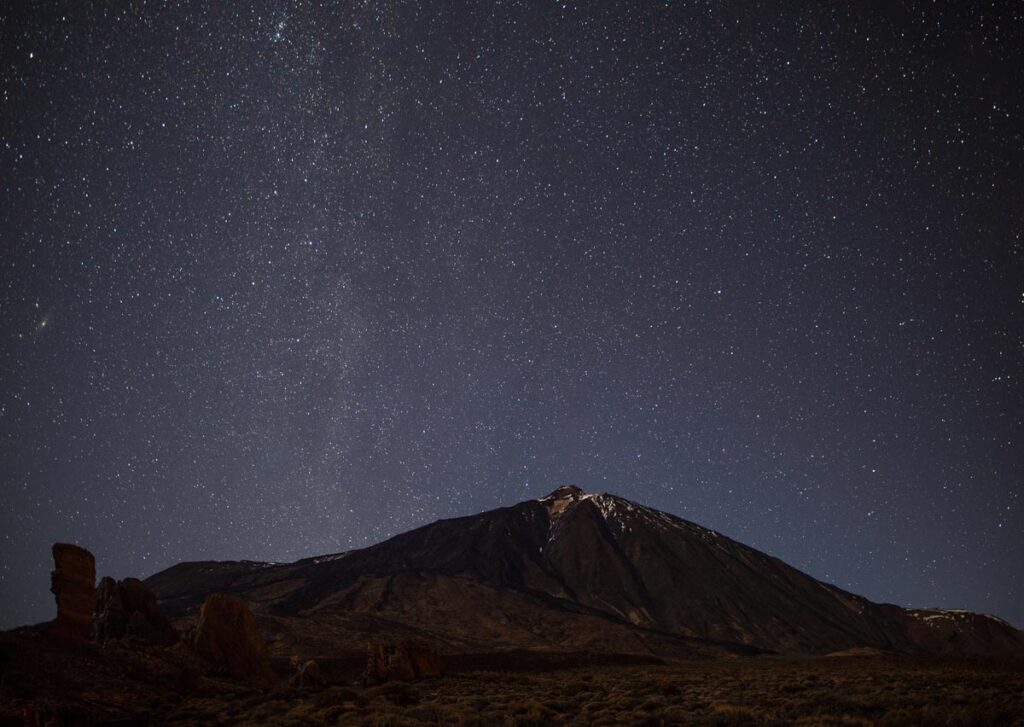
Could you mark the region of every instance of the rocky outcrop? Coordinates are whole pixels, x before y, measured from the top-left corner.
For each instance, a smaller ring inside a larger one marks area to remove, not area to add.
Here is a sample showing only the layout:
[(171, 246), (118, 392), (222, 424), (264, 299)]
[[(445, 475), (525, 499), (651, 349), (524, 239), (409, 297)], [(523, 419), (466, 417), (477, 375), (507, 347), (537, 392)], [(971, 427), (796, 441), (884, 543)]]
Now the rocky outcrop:
[(296, 670), (292, 680), (292, 684), (300, 688), (316, 686), (322, 686), (326, 683), (322, 675), (319, 664), (316, 660), (309, 660), (303, 661), (296, 657), (292, 659), (292, 663)]
[(430, 647), (412, 642), (405, 641), (393, 647), (373, 642), (368, 645), (367, 667), (364, 673), (364, 684), (379, 684), (387, 681), (398, 680), (404, 681), (441, 676), (443, 672), (439, 655)]
[(363, 676), (364, 684), (370, 685), (382, 683), (389, 678), (388, 661), (389, 663), (388, 654), (386, 648), (383, 644), (370, 642), (367, 649), (367, 664)]
[(57, 607), (57, 615), (51, 626), (51, 633), (59, 637), (75, 641), (86, 641), (91, 637), (93, 609), (95, 598), (95, 559), (92, 553), (85, 549), (73, 544), (55, 543), (52, 548), (55, 567), (51, 574), (51, 591), (55, 596)]
[(118, 582), (110, 577), (104, 577), (97, 588), (93, 621), (93, 636), (100, 643), (113, 639), (136, 638), (153, 644), (170, 645), (177, 641), (177, 634), (167, 617), (161, 612), (154, 595), (142, 581), (131, 577)]
[(210, 665), (254, 686), (267, 686), (273, 682), (273, 676), (270, 668), (268, 650), (258, 629), (254, 615), (244, 602), (221, 593), (214, 593), (203, 603), (193, 639), (194, 650)]
[(433, 648), (412, 642), (404, 642), (399, 645), (397, 652), (402, 653), (401, 658), (408, 661), (414, 678), (429, 678), (442, 676), (443, 671), (440, 656)]

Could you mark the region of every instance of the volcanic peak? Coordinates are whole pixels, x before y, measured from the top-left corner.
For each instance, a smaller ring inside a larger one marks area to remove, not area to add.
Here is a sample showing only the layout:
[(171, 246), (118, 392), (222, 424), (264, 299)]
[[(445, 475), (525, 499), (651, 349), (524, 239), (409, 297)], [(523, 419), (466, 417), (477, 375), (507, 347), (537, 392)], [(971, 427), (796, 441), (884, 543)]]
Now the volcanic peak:
[(542, 498), (457, 519), (438, 521), (367, 548), (272, 567), (251, 563), (183, 563), (147, 580), (166, 608), (182, 616), (213, 592), (226, 592), (254, 602), (299, 644), (309, 634), (331, 631), (338, 644), (363, 640), (367, 633), (391, 633), (398, 639), (422, 633), (449, 649), (563, 648), (568, 650), (591, 649), (632, 653), (717, 653), (726, 642), (736, 648), (792, 653), (829, 653), (857, 647), (928, 654), (1020, 654), (1024, 636), (1007, 625), (972, 614), (878, 604), (817, 580), (768, 555), (683, 518), (608, 493), (593, 493), (565, 484)]
[(576, 499), (590, 493), (585, 493), (580, 487), (573, 485), (562, 485), (554, 490), (546, 496), (540, 499), (541, 502), (560, 499)]
[(587, 492), (575, 485), (562, 485), (538, 501), (546, 506), (553, 525), (569, 510), (582, 503), (588, 501), (596, 507), (605, 521), (610, 525), (615, 525), (617, 530), (631, 530), (634, 525), (651, 526), (661, 529), (690, 531), (704, 540), (714, 542), (720, 546), (725, 539), (720, 533), (675, 516), (637, 504), (619, 496), (606, 493), (595, 493)]

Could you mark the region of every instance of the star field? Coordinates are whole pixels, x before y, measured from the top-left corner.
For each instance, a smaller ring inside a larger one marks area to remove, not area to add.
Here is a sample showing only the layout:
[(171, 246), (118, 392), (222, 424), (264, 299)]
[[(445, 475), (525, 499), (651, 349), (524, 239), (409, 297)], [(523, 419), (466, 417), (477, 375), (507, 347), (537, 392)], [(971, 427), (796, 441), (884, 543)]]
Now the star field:
[(427, 522), (539, 497), (565, 482), (616, 493), (712, 527), (830, 582), (879, 601), (980, 610), (1024, 626), (1022, 307), (1024, 18), (1015, 3), (819, 7), (800, 3), (314, 2), (260, 0), (250, 3), (25, 3), (1, 9), (0, 241), (0, 628), (52, 617), (49, 543), (75, 541), (95, 552), (100, 575), (145, 576), (186, 559), (288, 560), (368, 545)]

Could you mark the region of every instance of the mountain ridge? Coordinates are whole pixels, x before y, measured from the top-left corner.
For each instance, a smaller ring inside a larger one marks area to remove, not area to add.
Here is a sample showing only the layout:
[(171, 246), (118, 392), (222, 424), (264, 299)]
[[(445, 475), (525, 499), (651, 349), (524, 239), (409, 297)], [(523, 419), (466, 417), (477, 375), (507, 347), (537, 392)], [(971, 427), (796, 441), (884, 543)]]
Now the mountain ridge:
[(648, 653), (744, 651), (788, 653), (826, 653), (864, 647), (911, 653), (1024, 653), (1024, 635), (1001, 619), (956, 610), (912, 609), (872, 601), (816, 579), (771, 556), (696, 523), (605, 493), (589, 493), (567, 484), (544, 497), (467, 516), (436, 521), (368, 547), (278, 565), (248, 561), (181, 563), (146, 579), (168, 611), (185, 617), (209, 592), (223, 591), (242, 598), (279, 627), (282, 646), (313, 622), (343, 638), (358, 638), (362, 632), (414, 631), (444, 649), (495, 648), (581, 648)]

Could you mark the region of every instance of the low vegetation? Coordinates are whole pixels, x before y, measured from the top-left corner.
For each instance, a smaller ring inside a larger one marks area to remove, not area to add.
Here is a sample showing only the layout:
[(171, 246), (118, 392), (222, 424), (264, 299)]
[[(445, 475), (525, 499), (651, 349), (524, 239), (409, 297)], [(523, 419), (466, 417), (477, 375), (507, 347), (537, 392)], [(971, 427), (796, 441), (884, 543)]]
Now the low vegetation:
[(846, 657), (807, 660), (761, 659), (664, 665), (601, 666), (545, 672), (472, 672), (409, 683), (395, 682), (372, 688), (334, 685), (316, 689), (279, 688), (270, 692), (194, 699), (157, 706), (160, 724), (368, 725), (391, 727), (418, 725), (492, 726), (589, 725), (880, 725), (894, 727), (925, 725), (1024, 725), (1024, 663), (1010, 662), (894, 659), (887, 657)]

